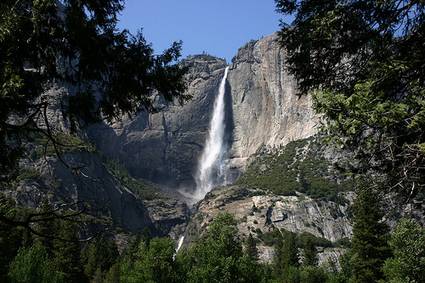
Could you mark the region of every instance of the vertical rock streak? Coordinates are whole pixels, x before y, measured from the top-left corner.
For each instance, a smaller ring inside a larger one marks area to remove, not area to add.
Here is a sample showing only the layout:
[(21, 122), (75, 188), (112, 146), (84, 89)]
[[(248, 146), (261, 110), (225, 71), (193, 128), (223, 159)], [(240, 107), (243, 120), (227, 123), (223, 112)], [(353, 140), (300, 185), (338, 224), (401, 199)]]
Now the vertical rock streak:
[(223, 174), (223, 157), (226, 149), (224, 144), (225, 122), (225, 102), (224, 98), (226, 89), (226, 84), (229, 67), (226, 67), (224, 75), (220, 84), (219, 92), (214, 103), (213, 115), (212, 116), (209, 127), (209, 131), (204, 149), (199, 160), (196, 181), (196, 189), (193, 195), (194, 200), (197, 201), (203, 199), (206, 194), (213, 189), (213, 186), (217, 184), (217, 180), (221, 178)]

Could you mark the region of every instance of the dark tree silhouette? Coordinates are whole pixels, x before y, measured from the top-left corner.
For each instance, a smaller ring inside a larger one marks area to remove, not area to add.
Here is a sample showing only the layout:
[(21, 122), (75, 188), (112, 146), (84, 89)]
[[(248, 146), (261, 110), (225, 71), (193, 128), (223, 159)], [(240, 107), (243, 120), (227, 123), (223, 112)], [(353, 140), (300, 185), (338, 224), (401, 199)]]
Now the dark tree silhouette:
[(53, 138), (46, 124), (44, 128), (36, 126), (44, 122), (45, 110), (49, 106), (42, 94), (54, 85), (69, 87), (70, 94), (63, 103), (68, 105), (66, 112), (73, 121), (92, 121), (101, 117), (108, 119), (118, 118), (125, 113), (130, 114), (142, 109), (153, 111), (151, 92), (157, 91), (168, 100), (176, 98), (183, 102), (185, 85), (182, 79), (185, 70), (175, 63), (180, 55), (181, 43), (175, 43), (161, 55), (155, 56), (152, 49), (140, 33), (133, 35), (126, 30), (118, 31), (116, 26), (118, 13), (123, 9), (123, 1), (118, 0), (96, 1), (57, 1), (43, 0), (39, 1), (25, 0), (19, 1), (7, 0), (0, 3), (0, 81), (1, 85), (0, 106), (1, 178), (5, 178), (22, 151), (21, 145), (28, 132), (35, 131)]

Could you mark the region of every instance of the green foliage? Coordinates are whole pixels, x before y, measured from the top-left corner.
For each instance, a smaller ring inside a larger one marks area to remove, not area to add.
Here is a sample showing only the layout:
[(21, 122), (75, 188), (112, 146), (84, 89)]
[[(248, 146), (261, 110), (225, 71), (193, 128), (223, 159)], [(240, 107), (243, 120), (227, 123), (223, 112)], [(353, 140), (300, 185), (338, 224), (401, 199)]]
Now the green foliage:
[(318, 237), (310, 233), (306, 232), (303, 232), (297, 235), (297, 245), (303, 248), (304, 248), (308, 245), (311, 245), (323, 247), (334, 247), (336, 243), (333, 243), (330, 241), (324, 238)]
[[(84, 271), (85, 275), (89, 278), (93, 278), (98, 270), (102, 274), (108, 272), (114, 264), (119, 254), (115, 243), (111, 240), (101, 236), (91, 241), (83, 248), (81, 256), (81, 260), (84, 265)], [(113, 269), (111, 276), (113, 277)]]
[[(278, 239), (277, 237), (276, 252), (273, 265), (274, 276), (272, 282), (286, 282), (290, 283), (297, 282), (303, 283), (318, 282), (330, 282), (334, 283), (341, 282), (347, 282), (347, 277), (345, 273), (337, 271), (335, 267), (332, 271), (326, 270), (322, 267), (317, 267), (317, 254), (316, 247), (320, 245), (323, 246), (332, 246), (332, 243), (324, 239), (319, 238), (307, 233), (303, 233), (299, 235), (286, 231), (280, 231), (277, 235), (281, 235)], [(300, 249), (302, 252), (302, 266), (300, 263)]]
[[(53, 238), (51, 238), (60, 226), (57, 219), (46, 219), (48, 220), (41, 221), (37, 223), (35, 229), (39, 235), (35, 237), (35, 241), (41, 244), (46, 250), (50, 257), (52, 255), (54, 247), (54, 243)], [(39, 210), (40, 213), (46, 215), (50, 215), (51, 211), (53, 211), (53, 208), (46, 198), (44, 199)]]
[(243, 254), (241, 241), (237, 237), (236, 223), (233, 217), (228, 214), (219, 214), (209, 226), (207, 231), (204, 236), (187, 251), (180, 253), (177, 257), (177, 261), (180, 266), (181, 281), (185, 282), (259, 282), (262, 277), (262, 268), (249, 256)]
[[(127, 250), (120, 256), (113, 241), (104, 236), (97, 237), (89, 242), (81, 249), (73, 222), (61, 221), (42, 223), (34, 227), (40, 233), (50, 231), (53, 238), (38, 237), (25, 241), (21, 230), (7, 237), (12, 230), (1, 230), (0, 239), (3, 269), (8, 277), (2, 278), (2, 282), (77, 282), (173, 282), (295, 282), (303, 283), (318, 282), (336, 283), (359, 282), (377, 282), (383, 279), (383, 272), (388, 282), (421, 282), (423, 275), (425, 229), (413, 220), (401, 220), (389, 240), (394, 256), (388, 258), (390, 253), (386, 242), (388, 228), (380, 221), (383, 215), (379, 208), (379, 197), (375, 192), (366, 189), (359, 191), (354, 210), (355, 214), (354, 233), (351, 250), (340, 258), (341, 271), (336, 270), (335, 266), (328, 266), (329, 270), (317, 266), (316, 246), (330, 247), (336, 244), (307, 233), (296, 234), (283, 230), (257, 235), (262, 243), (266, 239), (277, 248), (273, 265), (261, 264), (257, 262), (257, 239), (248, 236), (243, 250), (234, 219), (230, 214), (218, 214), (200, 239), (187, 249), (183, 249), (175, 256), (175, 244), (170, 238), (155, 238), (143, 237), (128, 244)], [(41, 211), (48, 211), (52, 209), (46, 202)], [(23, 242), (34, 243), (20, 248)]]
[(377, 175), (383, 175), (389, 183), (381, 189), (391, 188), (406, 200), (410, 200), (420, 192), (419, 188), (425, 184), (425, 154), (421, 146), (425, 141), (423, 130), (425, 126), (425, 87), (424, 74), (425, 52), (423, 46), (423, 39), (425, 35), (425, 4), (421, 1), (405, 1), (399, 0), (377, 1), (352, 1), (276, 0), (277, 7), (280, 12), (293, 15), (294, 20), (291, 24), (283, 23), (279, 41), (286, 48), (290, 72), (295, 75), (302, 94), (313, 93), (314, 109), (325, 117), (326, 122), (322, 128), (331, 141), (352, 152), (351, 159), (345, 169), (362, 174), (372, 171)]
[(142, 199), (147, 200), (153, 200), (158, 199), (165, 198), (165, 195), (160, 192), (159, 188), (155, 188), (154, 185), (149, 184), (144, 181), (138, 180), (132, 177), (124, 166), (113, 160), (109, 159), (105, 159), (104, 164), (111, 174), (115, 177), (125, 186), (131, 191)]
[[(423, 1), (403, 1), (399, 0), (379, 1), (348, 1), (276, 0), (277, 8), (282, 14), (293, 15), (292, 24), (282, 23), (280, 34), (281, 45), (286, 49), (289, 69), (297, 80), (301, 94), (313, 94), (314, 109), (326, 119), (322, 129), (330, 141), (351, 153), (349, 162), (342, 164), (343, 168), (366, 178), (370, 188), (374, 186), (383, 192), (397, 192), (397, 198), (391, 197), (395, 201), (404, 204), (416, 198), (424, 198), (421, 190), (425, 183), (425, 153), (423, 149), (425, 121), (425, 85), (424, 76), (425, 50), (423, 46), (425, 31), (425, 6)], [(352, 246), (346, 270), (351, 282), (376, 282), (383, 279), (382, 266), (389, 253), (387, 242), (387, 229), (382, 221), (383, 214), (380, 209), (380, 200), (375, 191), (359, 187), (355, 208)], [(420, 263), (412, 261), (403, 268), (400, 255), (386, 262), (387, 277), (395, 282), (405, 282), (409, 268), (416, 269)], [(395, 253), (399, 252), (401, 242), (396, 243), (397, 235), (403, 234), (401, 227), (394, 235), (390, 243)], [(409, 236), (404, 233), (405, 245), (409, 245)], [(412, 254), (411, 250), (404, 250), (408, 254)]]
[(351, 247), (351, 242), (349, 238), (347, 237), (343, 238), (342, 238), (336, 241), (335, 241), (334, 245), (337, 247), (343, 247), (347, 248)]
[(323, 268), (310, 266), (307, 266), (300, 269), (300, 282), (316, 283), (320, 283), (327, 282), (328, 278), (328, 274), (327, 273)]
[(54, 265), (49, 258), (47, 252), (43, 246), (39, 244), (36, 244), (28, 248), (21, 248), (10, 266), (9, 273), (9, 278), (11, 282), (20, 282), (25, 283), (29, 282), (34, 283), (54, 283), (65, 282), (62, 274), (56, 271), (55, 270)]
[(19, 172), (19, 174), (16, 179), (17, 182), (31, 180), (38, 179), (40, 176), (40, 174), (36, 169), (32, 168), (22, 168)]
[(386, 260), (384, 267), (384, 272), (388, 282), (394, 283), (397, 282), (423, 282), (425, 275), (425, 228), (421, 227), (414, 219), (402, 219), (397, 225), (391, 236), (389, 243), (393, 251), (393, 257)]
[(303, 265), (311, 266), (315, 266), (317, 263), (317, 252), (315, 244), (313, 241), (314, 240), (310, 237), (309, 237), (305, 239), (303, 243)]
[(147, 243), (143, 241), (140, 243), (134, 255), (134, 260), (130, 257), (124, 258), (121, 268), (120, 280), (124, 283), (137, 282), (178, 282), (177, 279), (175, 263), (173, 259), (174, 251), (174, 243), (172, 240), (164, 238), (154, 238)]
[(57, 234), (54, 236), (56, 237), (53, 244), (53, 266), (58, 270), (60, 270), (64, 277), (63, 277), (66, 282), (82, 282), (85, 278), (82, 265), (80, 261), (80, 255), (81, 249), (77, 232), (78, 232), (75, 223), (68, 221), (61, 221), (57, 227)]
[(258, 258), (258, 251), (256, 243), (256, 241), (252, 235), (251, 232), (246, 240), (245, 246), (245, 254), (249, 257), (254, 260), (257, 260)]
[(54, 156), (58, 153), (61, 154), (73, 152), (95, 152), (96, 150), (95, 146), (88, 142), (73, 134), (63, 133), (56, 133), (53, 137), (54, 141), (47, 137), (42, 135), (36, 135), (29, 140), (33, 141), (36, 147), (32, 155), (33, 159), (38, 159), (44, 156)]
[(337, 201), (342, 201), (338, 193), (352, 188), (352, 183), (336, 172), (330, 170), (331, 164), (321, 155), (319, 146), (317, 142), (311, 139), (295, 141), (285, 146), (285, 148), (277, 153), (261, 155), (251, 164), (243, 175), (239, 179), (237, 183), (241, 185), (260, 189), (269, 190), (277, 194), (286, 195), (295, 195), (295, 191), (305, 193), (313, 198)]
[(105, 283), (119, 283), (121, 282), (120, 275), (120, 268), (118, 263), (116, 263), (110, 268), (105, 277)]
[[(13, 227), (4, 223), (0, 220), (0, 282), (7, 282), (7, 276), (10, 262), (13, 260), (24, 241), (24, 232), (22, 228), (18, 227)], [(0, 202), (0, 212), (6, 215), (11, 218), (15, 218), (18, 216), (18, 212), (14, 208), (14, 202), (0, 194), (1, 201)]]
[[(337, 242), (334, 243), (324, 238), (321, 238), (306, 232), (298, 234), (294, 234), (295, 238), (295, 244), (298, 248), (305, 249), (311, 249), (312, 252), (314, 247), (333, 247), (341, 245)], [(287, 234), (292, 232), (284, 230), (274, 229), (264, 233), (257, 233), (258, 238), (264, 245), (271, 246), (276, 246), (278, 247), (283, 245), (284, 238)]]
[(281, 239), (281, 233), (279, 229), (273, 229), (273, 230), (262, 233), (261, 229), (255, 232), (257, 232), (257, 236), (262, 243), (268, 246), (275, 246)]
[(287, 266), (284, 270), (283, 268), (282, 273), (276, 276), (278, 278), (278, 282), (287, 283), (301, 283), (300, 272), (299, 268), (295, 266), (289, 265), (291, 266)]
[(140, 257), (144, 257), (140, 263), (144, 274), (145, 282), (175, 282), (174, 265), (173, 257), (175, 249), (174, 242), (170, 239), (158, 238), (160, 239), (154, 239), (149, 242), (149, 248), (146, 250), (140, 249)]
[(294, 233), (284, 231), (283, 233), (282, 240), (278, 244), (276, 248), (275, 264), (277, 272), (284, 271), (290, 266), (294, 266), (295, 267), (299, 266), (298, 245), (297, 247), (296, 236)]
[(388, 227), (382, 222), (383, 214), (381, 210), (381, 203), (379, 195), (373, 190), (364, 187), (360, 187), (357, 192), (357, 196), (354, 207), (354, 220), (352, 245), (350, 262), (351, 274), (351, 278), (350, 282), (377, 282), (383, 278), (383, 274), (382, 269), (385, 259), (391, 254), (387, 243), (388, 237)]
[(238, 261), (242, 256), (242, 247), (241, 243), (237, 238), (236, 221), (228, 214), (219, 214), (209, 227), (205, 235), (191, 249), (186, 256), (186, 264), (185, 268), (190, 267), (187, 271), (187, 282), (209, 282), (216, 280), (219, 282), (239, 282), (238, 279), (239, 274), (238, 269)]

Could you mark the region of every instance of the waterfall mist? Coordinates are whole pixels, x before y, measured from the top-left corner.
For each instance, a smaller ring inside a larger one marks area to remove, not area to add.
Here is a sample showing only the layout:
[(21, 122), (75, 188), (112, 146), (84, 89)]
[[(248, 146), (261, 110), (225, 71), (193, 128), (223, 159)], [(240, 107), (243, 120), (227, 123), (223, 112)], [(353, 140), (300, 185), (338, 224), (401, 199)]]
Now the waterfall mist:
[(225, 102), (226, 84), (229, 67), (226, 67), (225, 72), (219, 87), (219, 92), (214, 103), (213, 114), (210, 123), (209, 130), (206, 142), (198, 164), (198, 168), (196, 178), (196, 189), (193, 194), (192, 197), (194, 201), (198, 201), (204, 198), (204, 196), (216, 186), (224, 183), (226, 167), (223, 160), (225, 154), (227, 149), (224, 142), (225, 128)]

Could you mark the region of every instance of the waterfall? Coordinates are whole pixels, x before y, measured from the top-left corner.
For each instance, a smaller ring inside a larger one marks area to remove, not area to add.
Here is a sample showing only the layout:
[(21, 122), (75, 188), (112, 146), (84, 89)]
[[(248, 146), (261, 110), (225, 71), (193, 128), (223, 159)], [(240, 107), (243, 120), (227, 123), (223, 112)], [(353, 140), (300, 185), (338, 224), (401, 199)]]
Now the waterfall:
[(173, 259), (174, 261), (177, 254), (181, 248), (183, 244), (184, 240), (185, 237), (183, 236), (181, 236), (178, 241), (177, 248), (176, 246), (175, 252), (173, 256)]
[(207, 193), (212, 190), (215, 185), (221, 185), (218, 181), (224, 177), (225, 165), (223, 162), (223, 157), (226, 151), (226, 145), (224, 144), (225, 124), (225, 99), (226, 84), (229, 67), (226, 67), (225, 72), (219, 87), (219, 92), (214, 103), (213, 112), (209, 127), (209, 130), (205, 146), (202, 153), (199, 161), (196, 179), (196, 189), (192, 196), (194, 201), (198, 201), (204, 198)]

